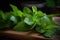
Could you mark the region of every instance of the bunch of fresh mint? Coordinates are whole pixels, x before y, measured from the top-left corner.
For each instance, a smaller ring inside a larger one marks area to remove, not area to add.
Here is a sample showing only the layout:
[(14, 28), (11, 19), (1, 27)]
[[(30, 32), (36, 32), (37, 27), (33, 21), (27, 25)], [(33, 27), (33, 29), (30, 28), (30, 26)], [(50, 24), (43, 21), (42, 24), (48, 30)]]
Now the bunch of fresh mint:
[(13, 30), (18, 31), (28, 31), (32, 30), (36, 31), (36, 32), (41, 34), (46, 37), (50, 37), (49, 38), (53, 36), (56, 30), (57, 26), (55, 23), (55, 22), (52, 16), (48, 16), (48, 15), (39, 10), (38, 10), (36, 6), (32, 6), (32, 10), (27, 7), (24, 7), (23, 11), (20, 10), (15, 6), (11, 4), (10, 5), (13, 11), (9, 12), (7, 15), (3, 15), (5, 14), (1, 11), (0, 12), (0, 22), (1, 26), (0, 24), (0, 29), (5, 27), (5, 28), (10, 26), (14, 24), (15, 25), (13, 29)]

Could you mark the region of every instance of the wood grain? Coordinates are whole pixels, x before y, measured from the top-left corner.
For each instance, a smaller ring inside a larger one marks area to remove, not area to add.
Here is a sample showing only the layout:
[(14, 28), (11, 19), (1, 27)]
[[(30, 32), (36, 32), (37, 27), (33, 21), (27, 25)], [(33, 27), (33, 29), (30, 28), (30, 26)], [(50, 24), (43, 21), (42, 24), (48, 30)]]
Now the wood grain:
[(30, 31), (28, 32), (20, 32), (9, 30), (5, 30), (7, 31), (0, 31), (0, 34), (4, 36), (5, 37), (13, 38), (17, 39), (26, 40), (38, 40), (36, 39), (41, 40), (49, 40), (49, 39), (44, 37), (41, 35)]

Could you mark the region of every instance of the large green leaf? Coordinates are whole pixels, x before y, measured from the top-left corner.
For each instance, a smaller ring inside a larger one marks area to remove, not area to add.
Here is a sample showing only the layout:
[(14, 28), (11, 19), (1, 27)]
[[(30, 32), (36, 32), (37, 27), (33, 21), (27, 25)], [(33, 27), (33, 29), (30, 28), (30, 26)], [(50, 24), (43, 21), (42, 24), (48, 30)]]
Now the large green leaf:
[(32, 26), (29, 26), (22, 21), (18, 23), (13, 29), (17, 31), (29, 31), (30, 30)]

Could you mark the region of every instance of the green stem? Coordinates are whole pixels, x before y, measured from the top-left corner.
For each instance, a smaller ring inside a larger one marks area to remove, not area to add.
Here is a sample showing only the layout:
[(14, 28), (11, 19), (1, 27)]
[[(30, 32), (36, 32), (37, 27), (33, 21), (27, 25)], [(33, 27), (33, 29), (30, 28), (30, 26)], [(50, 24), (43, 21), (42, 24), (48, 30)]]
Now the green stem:
[(31, 30), (36, 26), (36, 22), (32, 27)]
[(47, 16), (49, 17), (60, 16), (60, 14), (51, 14), (49, 15)]

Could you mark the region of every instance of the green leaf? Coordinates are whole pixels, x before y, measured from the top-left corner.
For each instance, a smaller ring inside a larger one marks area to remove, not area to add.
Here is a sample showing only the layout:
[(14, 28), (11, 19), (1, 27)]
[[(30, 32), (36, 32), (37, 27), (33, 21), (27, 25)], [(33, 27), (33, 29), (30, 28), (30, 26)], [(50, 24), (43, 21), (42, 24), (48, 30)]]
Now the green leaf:
[(37, 11), (37, 13), (36, 14), (41, 17), (45, 16), (45, 14), (41, 11)]
[[(10, 16), (11, 16), (10, 12), (7, 12), (7, 14), (6, 15), (2, 11), (0, 11), (1, 13), (0, 13), (0, 31), (1, 29), (7, 29), (7, 28), (10, 28), (11, 25), (12, 25), (12, 22), (10, 21)], [(14, 24), (14, 23), (13, 23)]]
[(10, 18), (13, 14), (13, 12), (7, 12), (6, 16), (7, 20), (10, 20)]
[(4, 21), (6, 18), (6, 16), (3, 11), (0, 10), (0, 19), (1, 17)]
[(49, 30), (43, 35), (48, 38), (54, 37), (53, 36), (55, 32), (53, 30)]
[(53, 27), (49, 26), (46, 26), (51, 24), (54, 25), (51, 21), (47, 15), (46, 15), (41, 17), (39, 23), (40, 21), (40, 26), (36, 27), (38, 26), (36, 26), (35, 30), (40, 33), (43, 33), (47, 31), (45, 30)]
[(32, 6), (32, 11), (35, 12), (37, 11), (37, 7), (36, 6)]
[(41, 19), (37, 18), (37, 16), (32, 16), (33, 21), (37, 24), (41, 21), (39, 20)]
[(56, 25), (50, 24), (48, 25), (47, 25), (45, 29), (47, 30), (56, 29), (58, 27)]
[(17, 10), (17, 15), (22, 18), (23, 16), (24, 18), (24, 13), (23, 12), (19, 10), (18, 12)]
[(51, 24), (56, 25), (55, 19), (53, 17), (49, 17), (49, 18), (51, 22)]
[(39, 25), (37, 25), (35, 29), (38, 33), (44, 33), (45, 32), (41, 26)]
[[(2, 29), (6, 29), (11, 27), (10, 26), (12, 25), (12, 22), (9, 20), (3, 20), (5, 21), (0, 21), (0, 30)], [(14, 24), (15, 23), (13, 23), (13, 24)]]
[(49, 18), (47, 16), (43, 16), (41, 19), (41, 25), (44, 26), (45, 26), (51, 23)]
[(20, 10), (14, 5), (10, 4), (10, 5), (13, 10), (15, 17), (17, 15), (17, 11)]
[(26, 24), (30, 25), (34, 24), (34, 23), (32, 19), (33, 18), (25, 18), (24, 21)]
[(29, 14), (33, 13), (32, 12), (28, 7), (24, 7), (23, 12)]
[(17, 23), (17, 21), (16, 17), (11, 15), (10, 20), (14, 22), (15, 23)]
[(23, 12), (21, 11), (15, 6), (11, 4), (10, 5), (13, 10), (13, 14), (16, 16), (18, 16), (22, 17), (23, 16)]
[(18, 23), (13, 29), (17, 31), (29, 31), (31, 28), (31, 26), (29, 26), (22, 21)]
[(48, 25), (46, 28), (46, 33), (45, 31), (44, 36), (49, 38), (54, 36), (54, 35), (56, 31), (56, 26), (52, 25)]

